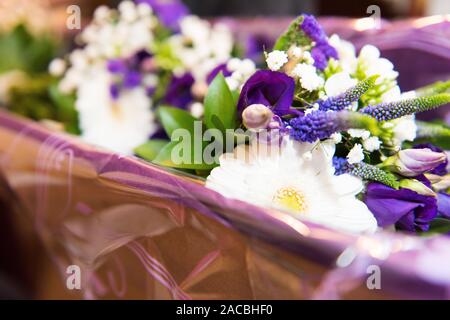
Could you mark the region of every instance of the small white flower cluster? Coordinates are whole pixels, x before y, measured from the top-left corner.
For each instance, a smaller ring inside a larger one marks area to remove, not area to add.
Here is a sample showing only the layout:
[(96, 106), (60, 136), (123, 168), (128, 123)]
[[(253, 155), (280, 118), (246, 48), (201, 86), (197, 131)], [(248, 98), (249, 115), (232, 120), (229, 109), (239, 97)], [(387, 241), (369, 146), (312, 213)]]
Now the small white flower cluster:
[(49, 67), (49, 72), (56, 77), (66, 73), (60, 84), (60, 91), (67, 93), (73, 92), (83, 82), (87, 70), (93, 66), (99, 64), (104, 65), (108, 59), (117, 58), (128, 57), (141, 50), (149, 48), (154, 37), (153, 31), (158, 22), (157, 18), (153, 15), (151, 7), (144, 3), (135, 5), (132, 1), (124, 1), (119, 4), (118, 10), (112, 9), (105, 6), (101, 6), (96, 9), (93, 22), (84, 29), (79, 38), (79, 40), (84, 47), (73, 51), (69, 56), (70, 68), (65, 73), (65, 66), (62, 60), (58, 59), (52, 62)]
[(325, 79), (317, 73), (317, 69), (313, 66), (314, 62), (310, 52), (299, 47), (293, 46), (287, 52), (278, 50), (274, 50), (266, 55), (266, 62), (270, 70), (274, 71), (278, 71), (285, 66), (289, 64), (293, 66), (292, 70), (286, 70), (289, 75), (295, 78), (298, 78), (302, 87), (309, 91), (317, 90), (323, 87)]
[(241, 88), (241, 87), (256, 70), (256, 67), (253, 61), (249, 59), (242, 60), (238, 58), (231, 58), (227, 64), (227, 68), (231, 73), (230, 77), (226, 77), (226, 81), (231, 91), (236, 90)]
[(302, 63), (296, 65), (291, 74), (299, 78), (301, 86), (305, 89), (309, 91), (314, 91), (319, 89), (324, 86), (324, 81), (323, 77), (319, 76), (316, 68), (312, 65)]
[(191, 15), (183, 18), (180, 22), (181, 33), (172, 36), (169, 41), (175, 54), (181, 62), (182, 66), (173, 72), (180, 74), (187, 72), (191, 72), (196, 82), (201, 82), (205, 83), (208, 75), (217, 65), (227, 62), (231, 56), (234, 43), (231, 30), (224, 24), (217, 24), (211, 25), (208, 21), (203, 20), (196, 16)]
[(286, 52), (278, 50), (276, 50), (267, 54), (266, 62), (269, 69), (273, 71), (277, 71), (281, 69), (288, 61), (288, 56)]
[(372, 152), (380, 149), (381, 143), (380, 139), (378, 137), (372, 136), (371, 136), (369, 131), (362, 129), (350, 129), (347, 131), (351, 137), (355, 138), (359, 138), (363, 140), (363, 145), (364, 149), (370, 152)]

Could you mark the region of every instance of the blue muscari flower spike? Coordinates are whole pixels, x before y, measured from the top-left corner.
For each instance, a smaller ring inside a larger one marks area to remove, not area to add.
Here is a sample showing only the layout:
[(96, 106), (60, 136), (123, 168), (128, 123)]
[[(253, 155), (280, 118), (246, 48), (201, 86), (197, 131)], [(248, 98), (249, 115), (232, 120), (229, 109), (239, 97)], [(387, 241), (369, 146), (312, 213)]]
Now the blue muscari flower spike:
[(290, 131), (290, 136), (294, 139), (300, 141), (314, 143), (317, 139), (321, 140), (329, 138), (333, 133), (353, 128), (367, 129), (374, 135), (379, 135), (380, 133), (375, 119), (357, 112), (343, 111), (336, 112), (332, 111), (319, 111), (314, 111), (307, 115), (294, 118), (289, 121)]
[(399, 189), (399, 183), (395, 175), (389, 172), (383, 170), (373, 165), (362, 162), (355, 164), (349, 164), (345, 158), (337, 157), (333, 157), (333, 165), (335, 168), (335, 175), (339, 175), (347, 173), (354, 175), (366, 180), (374, 181), (382, 183), (395, 189)]
[(319, 110), (326, 111), (330, 110), (337, 111), (343, 110), (351, 104), (356, 101), (368, 90), (374, 85), (378, 75), (375, 75), (357, 83), (357, 85), (347, 90), (343, 93), (337, 96), (329, 98), (325, 100), (320, 100), (317, 102), (319, 105)]
[(427, 97), (422, 97), (404, 100), (396, 102), (386, 103), (382, 103), (378, 105), (374, 106), (368, 106), (360, 110), (361, 112), (369, 115), (373, 117), (379, 121), (386, 121), (396, 119), (404, 116), (426, 111), (433, 109), (446, 104), (450, 102), (450, 94), (445, 93)]
[(290, 120), (289, 125), (291, 126), (290, 135), (293, 139), (300, 141), (313, 143), (318, 139), (322, 140), (330, 137), (334, 133), (341, 130), (337, 115), (338, 114), (334, 112), (314, 111), (307, 115), (302, 117), (298, 117)]

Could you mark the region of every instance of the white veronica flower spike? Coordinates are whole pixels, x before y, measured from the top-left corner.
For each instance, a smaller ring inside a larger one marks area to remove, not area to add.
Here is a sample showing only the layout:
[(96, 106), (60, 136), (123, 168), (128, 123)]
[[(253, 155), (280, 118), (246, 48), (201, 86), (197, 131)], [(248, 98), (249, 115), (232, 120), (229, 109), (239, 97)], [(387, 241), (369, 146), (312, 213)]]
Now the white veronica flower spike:
[(301, 143), (285, 138), (280, 147), (273, 145), (268, 153), (267, 145), (255, 142), (249, 146), (241, 145), (235, 148), (234, 153), (223, 154), (220, 159), (220, 166), (213, 170), (207, 180), (206, 186), (218, 192), (227, 197), (249, 202), (258, 205), (282, 210), (288, 212), (297, 218), (303, 219), (318, 223), (343, 231), (358, 233), (363, 232), (374, 232), (377, 228), (377, 222), (364, 203), (354, 197), (363, 190), (363, 185), (360, 179), (346, 174), (335, 176), (332, 164), (332, 157), (334, 153), (334, 145), (329, 143), (317, 144)]

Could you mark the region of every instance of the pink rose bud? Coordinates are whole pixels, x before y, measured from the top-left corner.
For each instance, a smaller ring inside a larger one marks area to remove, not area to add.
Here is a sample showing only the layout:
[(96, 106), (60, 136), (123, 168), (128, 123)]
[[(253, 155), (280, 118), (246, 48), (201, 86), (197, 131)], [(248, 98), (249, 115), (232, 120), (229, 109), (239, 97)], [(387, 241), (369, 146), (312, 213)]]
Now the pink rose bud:
[(261, 104), (253, 104), (244, 109), (242, 115), (243, 123), (246, 128), (253, 130), (259, 130), (266, 129), (271, 121), (272, 121), (273, 115), (272, 111), (267, 107)]
[(417, 176), (433, 169), (439, 165), (445, 162), (447, 158), (445, 153), (439, 152), (435, 152), (427, 148), (422, 149), (409, 149), (401, 150), (395, 157), (394, 165), (396, 171), (404, 176), (409, 177)]

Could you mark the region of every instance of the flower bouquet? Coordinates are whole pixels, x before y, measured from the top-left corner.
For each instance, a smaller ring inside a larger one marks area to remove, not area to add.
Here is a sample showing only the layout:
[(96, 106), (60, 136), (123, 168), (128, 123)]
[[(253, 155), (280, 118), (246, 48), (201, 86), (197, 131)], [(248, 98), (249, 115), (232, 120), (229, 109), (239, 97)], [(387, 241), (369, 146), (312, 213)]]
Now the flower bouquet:
[[(80, 136), (82, 141), (0, 113), (0, 155), (0, 164), (10, 184), (33, 214), (36, 229), (64, 274), (66, 266), (75, 263), (90, 273), (83, 290), (83, 297), (127, 297), (140, 292), (155, 298), (311, 297), (300, 290), (319, 287), (315, 281), (298, 274), (320, 276), (325, 294), (333, 292), (328, 285), (366, 274), (366, 264), (383, 262), (388, 286), (409, 291), (402, 281), (418, 285), (427, 280), (431, 290), (411, 290), (432, 296), (449, 283), (446, 270), (428, 267), (441, 258), (445, 261), (446, 237), (424, 239), (380, 229), (404, 231), (421, 235), (450, 233), (448, 153), (450, 130), (444, 123), (416, 121), (415, 114), (450, 102), (449, 81), (435, 83), (413, 91), (401, 92), (394, 67), (373, 45), (365, 45), (358, 53), (352, 44), (335, 35), (328, 37), (313, 16), (300, 15), (276, 41), (273, 50), (262, 47), (264, 64), (245, 59), (244, 50), (225, 25), (211, 23), (191, 15), (179, 1), (138, 0), (122, 2), (117, 9), (98, 7), (93, 20), (75, 40), (81, 46), (62, 59), (53, 59), (47, 71), (38, 70), (44, 81), (34, 92), (28, 86), (19, 91), (7, 90), (6, 105), (10, 110)], [(142, 281), (142, 272), (147, 272), (152, 280)], [(263, 238), (276, 246), (254, 240)], [(417, 262), (411, 269), (408, 262)]]
[[(441, 124), (421, 122), (415, 119), (415, 114), (450, 103), (450, 82), (440, 82), (409, 92), (401, 92), (396, 80), (398, 74), (389, 60), (380, 57), (380, 53), (376, 47), (366, 44), (357, 55), (353, 46), (336, 35), (328, 37), (313, 16), (303, 15), (294, 21), (276, 43), (273, 51), (266, 53), (267, 70), (257, 70), (240, 86), (230, 85), (226, 77), (231, 72), (225, 68), (213, 80), (204, 99), (204, 115), (200, 121), (181, 109), (163, 106), (158, 109), (159, 120), (171, 140), (155, 156), (147, 159), (161, 165), (190, 171), (206, 178), (206, 186), (228, 197), (245, 201), (261, 206), (285, 211), (297, 218), (311, 221), (349, 232), (375, 232), (379, 227), (423, 233), (449, 232), (449, 193), (448, 156), (444, 149), (448, 147), (449, 128)], [(148, 151), (145, 145), (137, 150)]]

